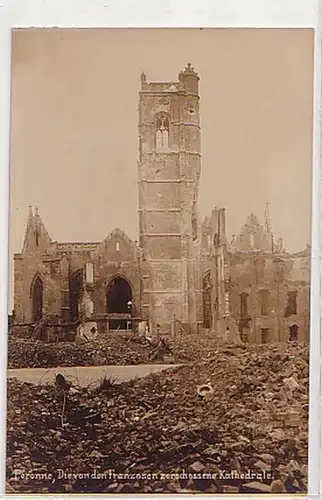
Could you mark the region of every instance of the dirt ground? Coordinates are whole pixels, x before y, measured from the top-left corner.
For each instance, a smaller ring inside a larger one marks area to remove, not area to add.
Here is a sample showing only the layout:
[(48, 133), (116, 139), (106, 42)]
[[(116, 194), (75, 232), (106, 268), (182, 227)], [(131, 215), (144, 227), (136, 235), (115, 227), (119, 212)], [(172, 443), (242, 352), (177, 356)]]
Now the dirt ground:
[(66, 390), (59, 386), (35, 386), (12, 379), (8, 380), (7, 441), (7, 490), (22, 493), (66, 492), (109, 493), (194, 493), (198, 492), (221, 493), (305, 493), (307, 485), (308, 439), (308, 401), (309, 354), (307, 344), (287, 344), (247, 346), (216, 346), (209, 357), (137, 380), (117, 384), (105, 377), (99, 387), (78, 389), (72, 386)]

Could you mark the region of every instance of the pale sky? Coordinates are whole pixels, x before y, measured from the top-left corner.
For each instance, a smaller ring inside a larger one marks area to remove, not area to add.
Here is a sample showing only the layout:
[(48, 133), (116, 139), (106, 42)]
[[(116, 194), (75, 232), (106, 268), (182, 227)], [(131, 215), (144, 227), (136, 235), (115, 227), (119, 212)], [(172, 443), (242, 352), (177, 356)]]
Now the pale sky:
[(37, 205), (50, 236), (57, 241), (101, 241), (116, 227), (120, 227), (134, 240), (138, 238), (137, 196), (138, 122), (138, 96), (141, 72), (145, 70), (148, 81), (176, 81), (180, 71), (190, 61), (200, 76), (200, 102), (202, 134), (202, 168), (199, 207), (201, 217), (209, 215), (214, 206), (227, 207), (227, 231), (229, 236), (239, 231), (251, 211), (263, 219), (265, 202), (269, 200), (274, 233), (284, 238), (284, 246), (291, 251), (298, 251), (310, 244), (313, 80), (313, 31), (305, 29), (88, 29), (26, 29), (14, 31), (13, 39), (12, 70), (11, 195), (11, 253), (21, 251), (29, 205)]

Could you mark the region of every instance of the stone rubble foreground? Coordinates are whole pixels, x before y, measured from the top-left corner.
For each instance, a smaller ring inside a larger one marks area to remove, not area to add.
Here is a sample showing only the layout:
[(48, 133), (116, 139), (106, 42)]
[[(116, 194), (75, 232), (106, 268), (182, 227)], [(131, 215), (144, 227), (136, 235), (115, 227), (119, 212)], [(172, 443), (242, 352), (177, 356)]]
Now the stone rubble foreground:
[[(7, 488), (20, 493), (68, 492), (153, 493), (171, 492), (254, 493), (258, 492), (291, 493), (305, 493), (307, 488), (308, 438), (308, 404), (309, 354), (308, 345), (297, 343), (245, 346), (218, 345), (208, 358), (141, 379), (117, 385), (106, 378), (97, 389), (74, 389), (67, 393), (62, 427), (63, 394), (59, 387), (30, 385), (12, 380), (8, 381), (7, 460)], [(211, 398), (200, 398), (196, 387), (210, 383), (213, 390)]]

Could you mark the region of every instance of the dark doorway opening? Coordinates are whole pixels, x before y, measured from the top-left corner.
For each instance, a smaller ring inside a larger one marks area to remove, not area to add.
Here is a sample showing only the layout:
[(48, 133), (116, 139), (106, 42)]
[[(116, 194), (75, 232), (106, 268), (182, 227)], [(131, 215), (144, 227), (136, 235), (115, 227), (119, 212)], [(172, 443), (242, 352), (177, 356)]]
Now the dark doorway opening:
[(211, 286), (210, 273), (207, 273), (203, 280), (203, 326), (208, 329), (211, 328), (211, 315), (212, 317), (211, 310)]
[[(120, 314), (131, 313), (128, 303), (132, 301), (132, 292), (131, 287), (128, 281), (121, 277), (117, 277), (112, 280), (108, 286), (107, 290), (106, 299), (106, 305), (107, 313), (112, 314)], [(127, 319), (109, 319), (109, 329), (115, 330), (116, 329), (127, 329)]]
[(82, 295), (83, 287), (83, 270), (77, 270), (72, 276), (70, 280), (70, 288), (69, 286), (70, 294), (70, 301), (69, 305), (70, 309), (70, 322), (74, 322), (80, 319), (80, 303)]
[(296, 324), (289, 326), (289, 341), (297, 341), (298, 337), (298, 332), (299, 328)]
[(262, 328), (261, 331), (261, 343), (264, 344), (269, 343), (270, 330), (267, 328)]
[(35, 323), (41, 320), (43, 316), (43, 283), (40, 277), (38, 276), (35, 280), (33, 284), (32, 291), (32, 319), (33, 323)]

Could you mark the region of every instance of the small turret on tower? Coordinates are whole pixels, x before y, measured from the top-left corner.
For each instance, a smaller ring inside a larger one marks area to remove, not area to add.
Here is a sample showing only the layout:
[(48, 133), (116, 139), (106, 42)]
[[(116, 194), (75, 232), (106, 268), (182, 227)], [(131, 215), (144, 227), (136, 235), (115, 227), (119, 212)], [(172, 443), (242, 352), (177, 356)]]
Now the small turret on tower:
[(199, 95), (199, 77), (198, 75), (192, 66), (191, 63), (188, 63), (185, 69), (185, 70), (180, 72), (179, 77), (180, 87), (185, 90), (190, 94), (197, 95)]
[(147, 81), (145, 72), (142, 72), (140, 77), (141, 83), (141, 85), (145, 84), (146, 82)]
[(271, 234), (271, 222), (270, 215), (269, 204), (270, 203), (266, 202), (264, 215), (265, 223), (265, 230), (268, 235)]

